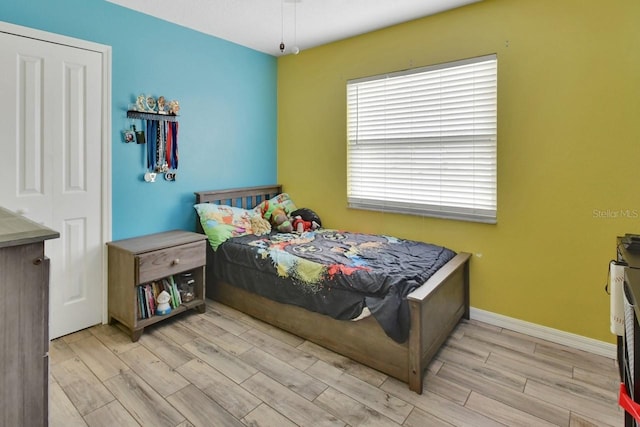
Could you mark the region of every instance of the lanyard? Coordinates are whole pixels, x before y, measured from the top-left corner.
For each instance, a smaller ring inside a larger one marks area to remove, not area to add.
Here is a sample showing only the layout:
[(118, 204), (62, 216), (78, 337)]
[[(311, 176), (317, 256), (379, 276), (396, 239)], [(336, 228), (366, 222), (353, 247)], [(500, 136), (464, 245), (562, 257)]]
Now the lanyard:
[(166, 140), (165, 154), (166, 164), (167, 162), (169, 168), (174, 168), (172, 160), (172, 145), (173, 141), (171, 127), (171, 123), (167, 123), (165, 142)]
[(155, 171), (156, 167), (156, 150), (157, 140), (156, 136), (157, 132), (158, 122), (154, 120), (147, 120), (146, 123), (147, 147), (147, 166), (150, 171)]
[(164, 162), (164, 137), (165, 135), (164, 130), (164, 126), (165, 122), (156, 121), (156, 136), (155, 134), (156, 142), (156, 149), (154, 154), (156, 161), (156, 168), (160, 171), (165, 171)]
[(171, 162), (170, 164), (173, 169), (178, 169), (178, 122), (170, 122), (170, 131), (172, 140), (171, 155)]
[(165, 166), (170, 169), (178, 169), (178, 122), (170, 122), (154, 120), (146, 120), (147, 149), (147, 168), (152, 171), (157, 171)]

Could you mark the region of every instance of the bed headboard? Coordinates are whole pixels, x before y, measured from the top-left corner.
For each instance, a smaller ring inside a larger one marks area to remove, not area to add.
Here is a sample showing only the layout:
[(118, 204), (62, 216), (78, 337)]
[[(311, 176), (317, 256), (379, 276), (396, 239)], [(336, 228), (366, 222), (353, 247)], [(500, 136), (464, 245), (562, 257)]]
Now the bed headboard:
[(271, 198), (282, 192), (282, 185), (268, 185), (262, 186), (207, 191), (199, 192), (195, 192), (196, 198), (196, 203), (216, 203), (216, 204), (233, 206), (246, 209), (251, 209), (263, 201)]
[[(233, 206), (245, 209), (251, 209), (263, 201), (271, 198), (282, 192), (282, 185), (273, 184), (275, 185), (260, 186), (208, 191), (195, 192), (196, 199), (196, 203), (213, 203), (221, 205), (226, 205)], [(196, 232), (204, 234), (203, 228), (199, 219), (196, 214)]]

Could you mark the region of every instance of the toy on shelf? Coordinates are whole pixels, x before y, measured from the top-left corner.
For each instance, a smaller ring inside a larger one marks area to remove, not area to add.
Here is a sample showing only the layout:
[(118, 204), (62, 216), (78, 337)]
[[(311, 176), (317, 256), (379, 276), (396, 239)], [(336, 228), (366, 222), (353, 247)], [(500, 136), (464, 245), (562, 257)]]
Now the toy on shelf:
[(156, 300), (158, 304), (155, 314), (158, 315), (165, 315), (171, 313), (171, 308), (169, 304), (171, 297), (167, 291), (163, 290), (158, 296)]

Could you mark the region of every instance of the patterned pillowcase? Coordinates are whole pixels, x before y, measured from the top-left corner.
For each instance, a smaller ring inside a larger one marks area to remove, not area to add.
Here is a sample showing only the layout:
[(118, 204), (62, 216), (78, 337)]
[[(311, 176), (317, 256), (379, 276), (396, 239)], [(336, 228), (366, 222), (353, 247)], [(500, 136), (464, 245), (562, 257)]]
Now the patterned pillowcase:
[(287, 193), (281, 193), (266, 201), (261, 202), (253, 210), (264, 217), (264, 214), (267, 209), (267, 206), (273, 207), (275, 205), (282, 207), (287, 215), (289, 215), (298, 208), (296, 206)]
[(214, 250), (223, 242), (232, 237), (240, 236), (252, 233), (251, 220), (251, 216), (255, 215), (255, 211), (224, 205), (220, 205), (209, 203), (194, 204), (194, 207), (198, 215), (203, 229), (208, 238), (210, 244)]

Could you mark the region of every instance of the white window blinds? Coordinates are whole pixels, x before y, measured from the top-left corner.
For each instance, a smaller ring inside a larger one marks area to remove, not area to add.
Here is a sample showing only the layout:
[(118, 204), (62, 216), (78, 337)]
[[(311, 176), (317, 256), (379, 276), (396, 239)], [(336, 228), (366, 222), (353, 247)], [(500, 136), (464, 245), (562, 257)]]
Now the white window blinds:
[(496, 223), (497, 198), (496, 148), (497, 84), (497, 59), (495, 55), (482, 57), (349, 81), (347, 85), (348, 127), (347, 191), (349, 207)]

